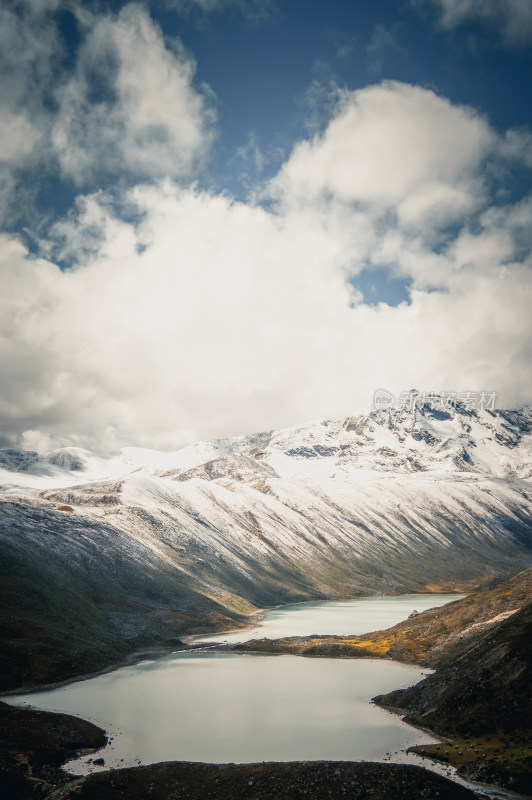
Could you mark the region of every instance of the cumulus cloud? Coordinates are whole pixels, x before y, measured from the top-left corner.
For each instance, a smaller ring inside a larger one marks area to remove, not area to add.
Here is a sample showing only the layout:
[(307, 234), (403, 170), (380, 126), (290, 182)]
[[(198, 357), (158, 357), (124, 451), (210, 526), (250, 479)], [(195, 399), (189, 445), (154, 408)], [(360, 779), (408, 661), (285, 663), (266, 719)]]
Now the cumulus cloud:
[(297, 145), (271, 186), (272, 190), (285, 198), (313, 200), (330, 196), (348, 203), (364, 203), (380, 211), (392, 209), (402, 223), (416, 225), (425, 224), (428, 220), (445, 225), (476, 209), (483, 200), (485, 191), (481, 165), (493, 151), (496, 139), (487, 122), (470, 108), (455, 106), (432, 91), (406, 84), (386, 82), (357, 91), (343, 93), (332, 120), (324, 132)]
[[(452, 266), (444, 291), (414, 290), (411, 305), (366, 307), (345, 280), (345, 269), (354, 251), (361, 259), (377, 246), (378, 235), (346, 217), (319, 217), (305, 210), (292, 210), (281, 217), (255, 207), (169, 184), (135, 189), (131, 196), (144, 220), (137, 228), (101, 210), (105, 231), (99, 253), (68, 273), (48, 262), (29, 257), (20, 244), (7, 238), (0, 242), (2, 281), (11, 291), (0, 299), (0, 351), (5, 390), (0, 411), (4, 428), (34, 443), (74, 443), (108, 450), (130, 442), (171, 449), (195, 438), (265, 428), (317, 417), (347, 414), (368, 406), (372, 390), (381, 383), (399, 391), (415, 385), (432, 389), (499, 390), (507, 402), (519, 402), (530, 394), (529, 348), (532, 289), (530, 263), (511, 262), (511, 246), (493, 252), (493, 243), (506, 227), (502, 218), (485, 220), (484, 242), (476, 242), (464, 231), (444, 256)], [(432, 269), (433, 254), (411, 244), (419, 271)], [(401, 242), (397, 253), (413, 271), (408, 242)]]
[[(4, 421), (24, 429), (84, 430), (87, 435), (113, 427), (119, 440), (153, 442), (164, 430), (164, 444), (175, 446), (195, 434), (263, 427), (269, 415), (277, 422), (305, 411), (318, 411), (321, 379), (315, 380), (311, 358), (326, 366), (322, 353), (335, 332), (336, 313), (349, 314), (349, 291), (337, 266), (347, 235), (340, 225), (335, 231), (324, 225), (307, 232), (309, 220), (295, 218), (280, 220), (258, 208), (167, 184), (156, 188), (137, 188), (133, 198), (145, 220), (136, 231), (130, 224), (105, 218), (105, 239), (96, 258), (66, 274), (48, 263), (27, 258), (16, 244), (7, 240), (2, 279), (11, 286), (10, 297), (2, 300), (10, 314), (0, 313), (4, 374), (13, 374), (13, 392), (3, 410)], [(18, 400), (19, 392), (27, 399), (22, 405)], [(15, 363), (22, 352), (22, 365)]]
[[(35, 258), (13, 234), (0, 236), (0, 368), (3, 378), (0, 399), (0, 442), (17, 441), (40, 449), (70, 443), (105, 451), (132, 444), (172, 449), (200, 437), (232, 434), (353, 413), (368, 407), (374, 388), (438, 390), (494, 390), (507, 405), (528, 400), (532, 391), (530, 364), (532, 281), (530, 218), (532, 198), (495, 205), (493, 181), (504, 181), (508, 164), (530, 167), (530, 138), (526, 130), (499, 134), (471, 108), (456, 106), (429, 89), (387, 82), (355, 92), (340, 92), (327, 125), (296, 145), (276, 177), (264, 187), (259, 201), (240, 202), (194, 185), (186, 177), (208, 146), (213, 116), (207, 94), (195, 85), (193, 63), (176, 43), (168, 43), (140, 5), (128, 4), (118, 15), (88, 16), (73, 75), (56, 90), (59, 104), (51, 141), (65, 175), (81, 184), (97, 171), (124, 168), (139, 178), (107, 191), (84, 191), (69, 214), (47, 231), (46, 258)], [(367, 306), (357, 288), (357, 274), (376, 266), (411, 280), (410, 303)], [(17, 148), (18, 131), (33, 123), (26, 104), (18, 100), (7, 107), (13, 161), (41, 147), (27, 129), (24, 147)]]
[(214, 99), (209, 88), (196, 80), (194, 60), (177, 39), (165, 37), (142, 5), (134, 3), (125, 4), (118, 14), (94, 12), (74, 3), (69, 8), (76, 16), (82, 43), (74, 54), (74, 70), (65, 67), (56, 11), (60, 4), (54, 1), (9, 0), (0, 7), (0, 78), (2, 85), (0, 104), (0, 168), (10, 186), (10, 196), (23, 170), (32, 169), (52, 175), (58, 164), (63, 176), (85, 187), (102, 174), (133, 178), (188, 177), (204, 163), (213, 137), (215, 118)]
[(59, 108), (52, 134), (52, 140), (63, 174), (79, 184), (87, 183), (95, 174), (123, 172), (139, 177), (188, 176), (206, 154), (211, 141), (215, 116), (212, 99), (207, 88), (195, 84), (195, 64), (177, 40), (168, 41), (140, 4), (130, 3), (122, 8), (119, 14), (102, 16), (84, 15), (85, 39), (79, 51), (75, 73), (56, 93)]
[(521, 47), (528, 46), (532, 41), (532, 4), (527, 0), (413, 0), (417, 5), (428, 4), (436, 7), (439, 13), (439, 19), (441, 26), (445, 29), (451, 29), (469, 21), (479, 21), (487, 23), (498, 29), (505, 45), (512, 47)]
[[(76, 209), (54, 232), (76, 263), (70, 271), (61, 271), (51, 262), (30, 257), (21, 244), (6, 236), (0, 243), (2, 282), (9, 289), (0, 300), (0, 363), (7, 387), (0, 410), (3, 431), (17, 431), (20, 440), (38, 445), (74, 443), (106, 450), (131, 443), (172, 449), (195, 438), (281, 426), (310, 418), (349, 414), (367, 407), (375, 387), (498, 391), (503, 404), (523, 403), (532, 393), (530, 370), (532, 267), (529, 225), (532, 198), (496, 207), (479, 190), (486, 151), (497, 154), (498, 135), (469, 109), (457, 108), (428, 91), (397, 84), (385, 84), (348, 96), (320, 139), (298, 145), (272, 185), (276, 201), (267, 208), (167, 181), (132, 188), (118, 198), (102, 192), (81, 198)], [(435, 251), (430, 242), (439, 233), (440, 217), (420, 212), (426, 228), (415, 228), (399, 209), (421, 186), (460, 186), (475, 214), (463, 220)], [(410, 304), (365, 306), (355, 284), (358, 270), (382, 265), (413, 280)], [(418, 107), (434, 110), (432, 149)], [(375, 147), (375, 137), (402, 163), (397, 167)], [(398, 106), (414, 116), (413, 127), (402, 129)], [(463, 140), (469, 162), (452, 150)], [(342, 175), (334, 163), (330, 142), (346, 171)], [(392, 142), (389, 125), (396, 124), (397, 139)], [(127, 220), (118, 210), (128, 207)]]

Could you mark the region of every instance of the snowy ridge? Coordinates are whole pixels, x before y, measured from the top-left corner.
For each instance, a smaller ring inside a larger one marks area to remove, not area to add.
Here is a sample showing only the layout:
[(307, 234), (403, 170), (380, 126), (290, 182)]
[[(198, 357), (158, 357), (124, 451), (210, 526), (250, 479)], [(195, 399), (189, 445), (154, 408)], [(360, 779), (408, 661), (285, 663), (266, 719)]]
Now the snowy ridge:
[[(0, 539), (22, 549), (39, 538), (39, 526), (53, 527), (53, 521), (69, 512), (79, 538), (43, 538), (39, 546), (56, 547), (66, 565), (69, 559), (83, 569), (80, 532), (86, 524), (89, 538), (100, 525), (114, 532), (132, 571), (143, 570), (140, 553), (149, 552), (150, 570), (171, 570), (226, 609), (242, 598), (255, 606), (311, 597), (343, 596), (378, 591), (422, 591), (428, 589), (465, 589), (532, 565), (532, 415), (531, 410), (480, 412), (459, 407), (451, 411), (381, 411), (337, 421), (325, 420), (279, 431), (198, 443), (171, 454), (126, 447), (118, 457), (105, 459), (74, 448), (63, 448), (45, 456), (0, 450)], [(26, 520), (13, 544), (12, 521), (22, 507)], [(27, 530), (33, 515), (35, 528)]]

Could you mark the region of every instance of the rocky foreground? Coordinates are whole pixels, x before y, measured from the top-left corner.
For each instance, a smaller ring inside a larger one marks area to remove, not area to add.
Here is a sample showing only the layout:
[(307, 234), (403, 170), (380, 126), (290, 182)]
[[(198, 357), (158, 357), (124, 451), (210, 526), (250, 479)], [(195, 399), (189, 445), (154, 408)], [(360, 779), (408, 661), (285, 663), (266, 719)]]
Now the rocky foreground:
[[(319, 800), (348, 797), (354, 800), (472, 800), (476, 794), (418, 767), (346, 762), (295, 762), (242, 765), (213, 765), (178, 763), (159, 764), (152, 767), (124, 770), (115, 775), (101, 774), (84, 780), (80, 786), (59, 795), (66, 800), (141, 800), (152, 797), (158, 800), (244, 800)], [(53, 800), (60, 800), (56, 794)]]
[(51, 714), (47, 712), (14, 708), (0, 701), (0, 793), (3, 798), (14, 799), (32, 797), (46, 797), (53, 788), (68, 781), (67, 775), (60, 770), (60, 766), (79, 752), (96, 750), (106, 745), (107, 739), (104, 731), (87, 721), (64, 714)]

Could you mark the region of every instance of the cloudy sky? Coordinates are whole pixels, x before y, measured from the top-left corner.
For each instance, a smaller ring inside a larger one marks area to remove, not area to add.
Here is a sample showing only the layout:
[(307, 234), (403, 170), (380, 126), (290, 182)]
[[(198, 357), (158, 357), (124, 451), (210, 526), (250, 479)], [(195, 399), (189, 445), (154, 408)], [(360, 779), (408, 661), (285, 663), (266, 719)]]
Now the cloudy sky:
[(3, 0), (0, 6), (0, 446), (18, 445), (43, 451), (69, 444), (110, 452), (128, 444), (172, 450), (199, 438), (230, 435), (352, 414), (369, 409), (375, 388), (498, 392), (498, 405), (511, 406), (532, 401), (532, 0), (218, 0), (159, 0), (155, 2), (82, 2), (78, 0)]

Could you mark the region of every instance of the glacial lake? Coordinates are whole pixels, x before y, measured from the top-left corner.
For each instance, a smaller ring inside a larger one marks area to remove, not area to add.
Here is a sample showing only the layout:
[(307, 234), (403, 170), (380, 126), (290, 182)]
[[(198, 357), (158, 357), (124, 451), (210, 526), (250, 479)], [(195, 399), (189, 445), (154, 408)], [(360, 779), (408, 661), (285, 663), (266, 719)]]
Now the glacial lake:
[(252, 629), (210, 635), (196, 638), (197, 642), (219, 642), (236, 643), (259, 638), (281, 638), (291, 636), (309, 636), (313, 634), (344, 635), (356, 635), (385, 629), (402, 621), (415, 611), (419, 612), (457, 600), (465, 596), (457, 594), (410, 594), (397, 596), (371, 596), (353, 600), (327, 601), (310, 602), (288, 605), (266, 611), (262, 620)]
[[(70, 762), (67, 768), (75, 775), (97, 770), (91, 761), (102, 756), (105, 760), (104, 769), (173, 760), (219, 763), (302, 760), (393, 760), (410, 745), (427, 743), (435, 738), (404, 724), (400, 718), (369, 703), (372, 696), (417, 683), (428, 671), (413, 666), (380, 660), (342, 660), (329, 658), (221, 653), (199, 651), (177, 652), (51, 690), (4, 698), (11, 704), (73, 714), (91, 720), (105, 729), (114, 738), (101, 752)], [(418, 595), (323, 603), (307, 603), (268, 612), (259, 630), (260, 636), (299, 635), (303, 633), (360, 633), (388, 626), (408, 616), (414, 608), (419, 611), (459, 598), (455, 595)]]

